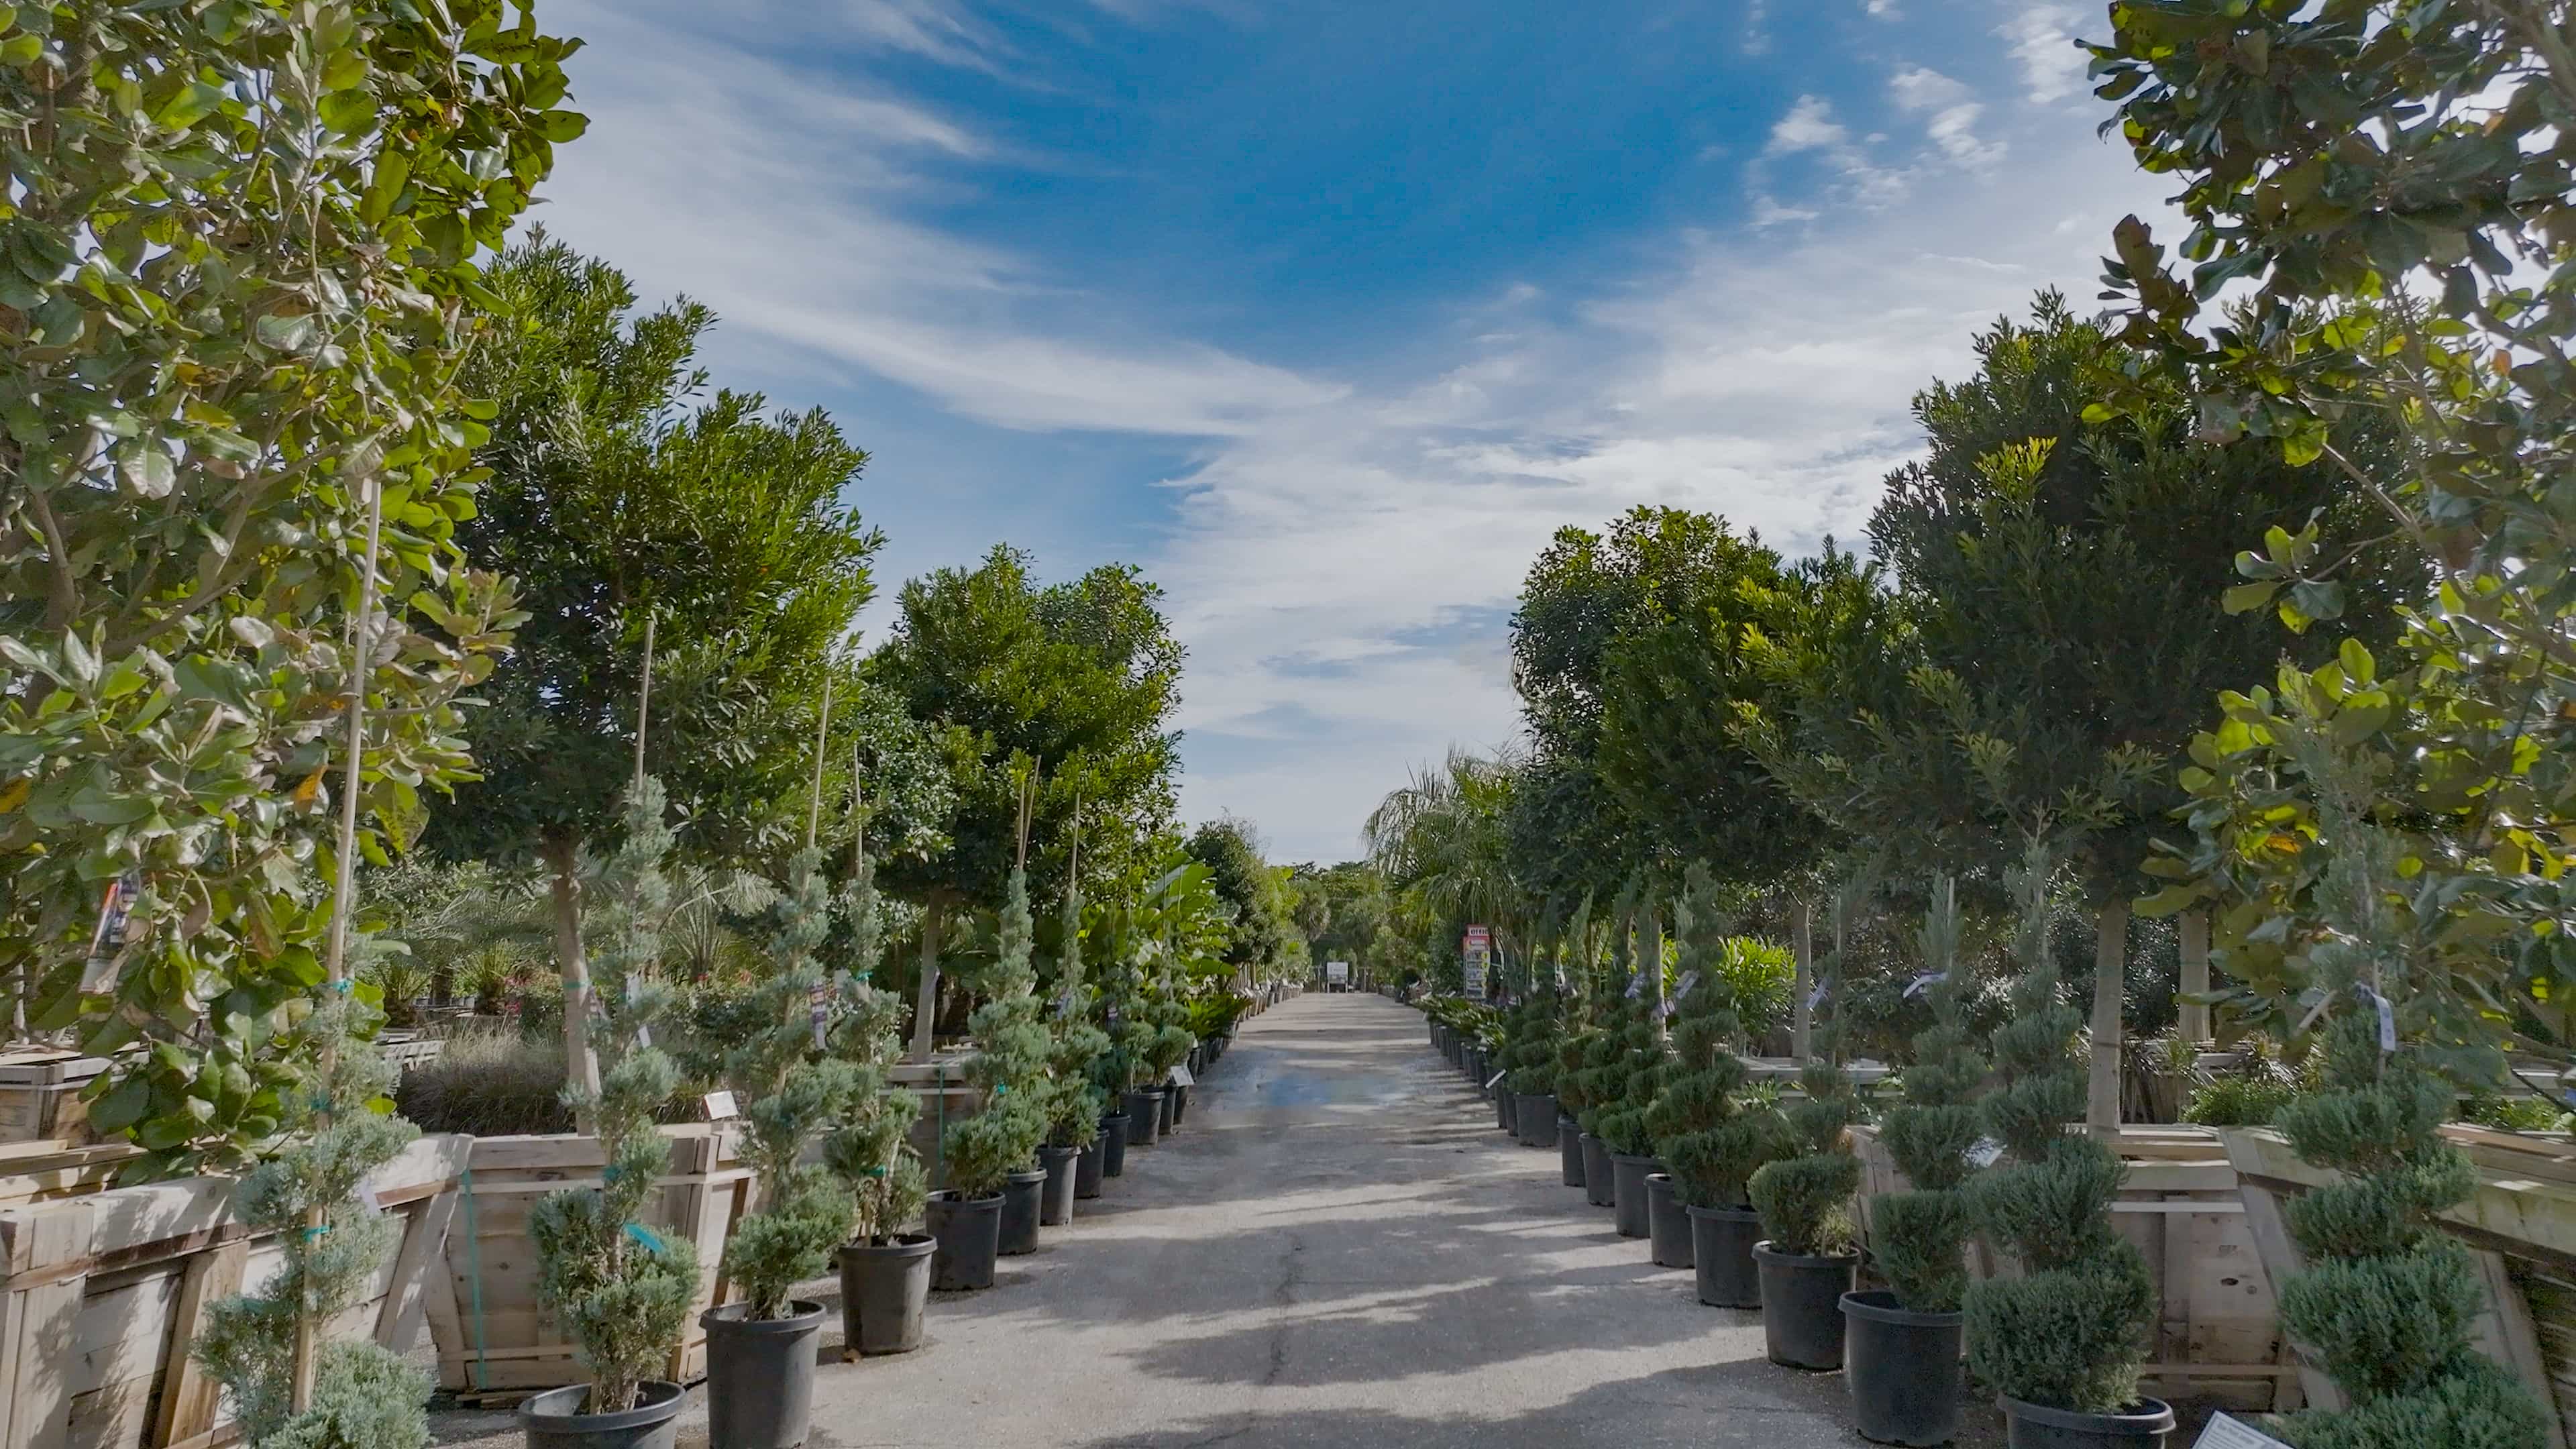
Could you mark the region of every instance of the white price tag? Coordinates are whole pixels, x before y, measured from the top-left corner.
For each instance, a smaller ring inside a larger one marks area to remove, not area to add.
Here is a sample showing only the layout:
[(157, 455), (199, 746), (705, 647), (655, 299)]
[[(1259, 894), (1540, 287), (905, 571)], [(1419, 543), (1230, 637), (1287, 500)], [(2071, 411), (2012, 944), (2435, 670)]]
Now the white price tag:
[(1490, 1091), (1507, 1076), (1507, 1071), (1496, 1073), (1483, 1084), (1484, 1090)]
[(1689, 996), (1700, 980), (1700, 972), (1694, 969), (1685, 973), (1677, 984), (1670, 1001), (1676, 1002)]
[(709, 1121), (719, 1121), (739, 1116), (739, 1111), (734, 1093), (730, 1090), (716, 1090), (705, 1095), (704, 1102)]
[(1183, 1087), (1190, 1087), (1196, 1085), (1193, 1077), (1186, 1065), (1177, 1065), (1171, 1069), (1170, 1080), (1173, 1084)]
[(2222, 1412), (2214, 1414), (2195, 1443), (2195, 1449), (2288, 1449), (2283, 1441), (2263, 1433)]
[(2003, 1152), (2003, 1144), (1993, 1138), (1981, 1138), (1967, 1151), (1967, 1158), (1975, 1166), (1981, 1169), (1993, 1166)]
[(1646, 979), (1642, 971), (1632, 976), (1625, 993), (1626, 999), (1633, 1000), (1638, 999), (1641, 994)]

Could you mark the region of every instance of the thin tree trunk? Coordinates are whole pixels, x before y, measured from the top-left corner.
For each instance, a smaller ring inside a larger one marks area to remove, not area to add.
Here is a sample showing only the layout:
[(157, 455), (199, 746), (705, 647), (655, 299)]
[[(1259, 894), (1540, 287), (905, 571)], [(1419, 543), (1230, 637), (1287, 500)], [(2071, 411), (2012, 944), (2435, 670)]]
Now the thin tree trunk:
[(942, 907), (935, 901), (926, 905), (923, 916), (920, 973), (913, 1038), (909, 1059), (914, 1062), (929, 1062), (932, 1056), (939, 983), (939, 959)]
[(1647, 963), (1650, 973), (1656, 1010), (1655, 1017), (1657, 1039), (1661, 1041), (1669, 1039), (1669, 1029), (1665, 1010), (1667, 991), (1664, 968), (1664, 952), (1665, 938), (1663, 920), (1659, 909), (1650, 908), (1647, 915)]
[[(591, 986), (582, 937), (577, 874), (578, 846), (568, 839), (548, 844), (545, 855), (551, 874), (551, 894), (556, 952), (563, 983), (563, 1028), (567, 1082), (586, 1094), (596, 1094), (600, 1084), (598, 1061), (586, 1031)], [(591, 1112), (577, 1113), (576, 1131), (591, 1131)]]
[[(2180, 991), (2186, 995), (2207, 993), (2211, 987), (2209, 952), (2209, 917), (2204, 911), (2184, 912), (2179, 921), (2180, 945)], [(2210, 1045), (2213, 1039), (2211, 1007), (2185, 1000), (2179, 1006), (2179, 1031), (2182, 1039), (2200, 1048)]]
[(1793, 909), (1792, 938), (1794, 960), (1792, 1054), (1794, 1060), (1804, 1062), (1810, 1056), (1812, 1031), (1813, 955), (1812, 908), (1804, 899), (1796, 902)]
[(2091, 1064), (2086, 1121), (2097, 1137), (2116, 1138), (2121, 1118), (2122, 1056), (2125, 951), (2130, 912), (2128, 898), (2116, 894), (2098, 907), (2097, 941), (2092, 1018)]

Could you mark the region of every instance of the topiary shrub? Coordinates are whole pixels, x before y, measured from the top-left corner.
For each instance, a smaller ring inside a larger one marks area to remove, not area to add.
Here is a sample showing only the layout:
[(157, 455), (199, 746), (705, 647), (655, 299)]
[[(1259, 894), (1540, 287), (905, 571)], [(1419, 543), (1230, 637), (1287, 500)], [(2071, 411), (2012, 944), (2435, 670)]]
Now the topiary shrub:
[(1971, 1222), (1962, 1190), (1975, 1170), (1972, 1155), (1984, 1133), (1975, 1101), (1988, 1066), (1974, 1048), (1961, 1011), (1967, 982), (1959, 951), (1960, 923), (1953, 880), (1937, 876), (1918, 943), (1934, 1025), (1914, 1037), (1913, 1059), (1903, 1072), (1901, 1103), (1887, 1110), (1878, 1135), (1909, 1189), (1881, 1194), (1871, 1203), (1869, 1247), (1878, 1269), (1901, 1306), (1916, 1313), (1960, 1311), (1967, 1286), (1964, 1252)]
[(1803, 1097), (1785, 1108), (1789, 1137), (1797, 1154), (1766, 1163), (1752, 1174), (1747, 1189), (1774, 1252), (1825, 1257), (1850, 1250), (1853, 1237), (1850, 1203), (1859, 1186), (1860, 1164), (1850, 1153), (1844, 1131), (1858, 1114), (1858, 1103), (1840, 1066), (1821, 1060), (1808, 1063), (1800, 1072)]
[(1694, 866), (1675, 910), (1680, 961), (1689, 990), (1679, 992), (1671, 1031), (1674, 1059), (1666, 1085), (1645, 1118), (1657, 1150), (1684, 1204), (1709, 1209), (1742, 1208), (1750, 1204), (1749, 1179), (1764, 1164), (1794, 1151), (1785, 1120), (1769, 1104), (1750, 1104), (1743, 1098), (1749, 1073), (1738, 1051), (1745, 1038), (1735, 975), (1712, 968), (1732, 949), (1705, 867)]
[(1977, 1176), (1966, 1191), (1971, 1218), (1979, 1231), (2018, 1261), (2025, 1273), (1971, 1284), (1964, 1301), (1971, 1372), (2007, 1397), (2084, 1413), (2112, 1413), (2135, 1402), (2154, 1304), (2152, 1281), (2139, 1250), (2113, 1230), (2109, 1209), (2126, 1172), (2114, 1151), (2094, 1138), (2066, 1132), (2086, 1111), (2086, 1072), (2081, 1012), (2065, 1003), (2047, 950), (2049, 863), (2041, 856), (2017, 876), (2025, 915), (2019, 946), (2026, 968), (2012, 990), (2010, 1018), (1991, 1038), (2000, 1085), (1982, 1101), (1987, 1130), (2002, 1146), (2007, 1161)]

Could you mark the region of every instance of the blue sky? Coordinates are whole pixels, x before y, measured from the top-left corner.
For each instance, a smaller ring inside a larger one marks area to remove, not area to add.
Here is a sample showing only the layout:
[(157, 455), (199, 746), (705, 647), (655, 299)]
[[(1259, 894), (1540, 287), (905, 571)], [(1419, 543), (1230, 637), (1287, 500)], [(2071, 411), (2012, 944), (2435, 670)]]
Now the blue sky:
[(1795, 553), (1859, 531), (1885, 472), (1916, 448), (1906, 403), (1931, 378), (1965, 371), (1970, 330), (2053, 284), (2087, 298), (2110, 224), (2161, 195), (2108, 141), (2070, 38), (2100, 24), (2098, 8), (2050, 0), (1722, 0), (1577, 6), (1421, 0), (547, 0), (541, 19), (590, 43), (571, 68), (591, 134), (563, 151), (540, 217), (559, 235), (624, 267), (650, 297), (686, 291), (719, 311), (709, 359), (722, 383), (829, 410), (873, 458), (854, 500), (889, 536), (873, 639), (899, 579), (1015, 541), (1052, 577), (1116, 558), (1162, 581), (1190, 658), (1184, 814), (1249, 816), (1281, 859), (1349, 857), (1366, 810), (1414, 764), (1517, 733), (1505, 646), (1518, 578), (1552, 531), (1653, 502), (1715, 510)]

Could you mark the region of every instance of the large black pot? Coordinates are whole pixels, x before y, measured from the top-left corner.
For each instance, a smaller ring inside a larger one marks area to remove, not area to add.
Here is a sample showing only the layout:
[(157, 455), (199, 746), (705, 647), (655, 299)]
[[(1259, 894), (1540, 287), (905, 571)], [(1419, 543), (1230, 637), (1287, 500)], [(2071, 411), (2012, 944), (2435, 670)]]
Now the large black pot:
[(1752, 1254), (1753, 1244), (1762, 1236), (1757, 1213), (1749, 1209), (1711, 1209), (1691, 1206), (1684, 1209), (1691, 1223), (1697, 1294), (1701, 1304), (1738, 1309), (1761, 1309), (1761, 1282)]
[(1041, 1167), (1011, 1173), (1004, 1194), (998, 1229), (998, 1253), (1004, 1256), (1028, 1255), (1037, 1251), (1040, 1225), (1048, 1173)]
[(1759, 1269), (1767, 1352), (1773, 1364), (1812, 1370), (1832, 1370), (1842, 1365), (1844, 1320), (1839, 1304), (1852, 1285), (1857, 1256), (1809, 1256), (1775, 1252), (1767, 1241), (1754, 1244), (1752, 1252)]
[(2007, 1449), (2161, 1449), (2176, 1420), (2171, 1407), (2161, 1400), (2145, 1399), (2117, 1414), (2091, 1414), (2034, 1404), (2004, 1396), (1999, 1399), (2007, 1420)]
[(686, 1390), (677, 1383), (649, 1380), (640, 1384), (637, 1406), (619, 1413), (591, 1414), (580, 1412), (590, 1390), (586, 1383), (537, 1393), (519, 1404), (517, 1414), (527, 1449), (672, 1449), (676, 1445), (678, 1420), (686, 1404)]
[(1584, 1167), (1584, 1184), (1587, 1204), (1600, 1207), (1615, 1207), (1616, 1199), (1610, 1152), (1604, 1142), (1592, 1133), (1584, 1132), (1580, 1138)]
[(1517, 1138), (1517, 1099), (1506, 1083), (1498, 1084), (1492, 1095), (1495, 1103), (1497, 1127), (1502, 1131)]
[(936, 1240), (927, 1235), (901, 1235), (889, 1244), (853, 1243), (842, 1246), (838, 1253), (845, 1347), (868, 1356), (910, 1352), (920, 1347)]
[(1874, 1442), (1907, 1446), (1935, 1446), (1948, 1443), (1958, 1431), (1963, 1384), (1961, 1361), (1964, 1313), (1905, 1310), (1890, 1291), (1868, 1291), (1843, 1294), (1840, 1306), (1846, 1321), (1844, 1366), (1858, 1432)]
[(747, 1319), (749, 1304), (737, 1302), (707, 1309), (698, 1320), (707, 1338), (709, 1443), (732, 1449), (797, 1449), (806, 1439), (810, 1425), (817, 1350), (824, 1323), (824, 1308), (818, 1303), (792, 1299), (787, 1317), (773, 1320)]
[(1167, 1087), (1171, 1106), (1169, 1127), (1176, 1127), (1185, 1122), (1191, 1087), (1175, 1083)]
[(1105, 1129), (1096, 1133), (1091, 1141), (1078, 1152), (1074, 1176), (1074, 1196), (1077, 1200), (1096, 1199), (1102, 1196), (1105, 1165), (1107, 1133)]
[(1044, 1173), (1038, 1220), (1041, 1225), (1060, 1226), (1071, 1222), (1075, 1209), (1077, 1164), (1085, 1149), (1073, 1147), (1041, 1146), (1038, 1158)]
[(1569, 1117), (1559, 1116), (1557, 1123), (1557, 1138), (1561, 1164), (1561, 1181), (1564, 1186), (1580, 1188), (1585, 1186), (1587, 1179), (1585, 1154), (1583, 1148), (1583, 1134), (1577, 1122)]
[(1100, 1175), (1105, 1178), (1121, 1176), (1131, 1124), (1127, 1113), (1103, 1116), (1098, 1139), (1101, 1158)]
[(1486, 1065), (1487, 1057), (1483, 1047), (1470, 1047), (1463, 1053), (1462, 1069), (1472, 1083), (1481, 1089), (1487, 1074)]
[(1558, 1145), (1558, 1113), (1553, 1094), (1516, 1093), (1515, 1109), (1516, 1135), (1522, 1145), (1535, 1148), (1545, 1148)]
[(1171, 1136), (1178, 1122), (1178, 1111), (1181, 1089), (1176, 1086), (1167, 1085), (1162, 1091), (1159, 1107), (1158, 1138)]
[(1653, 1263), (1662, 1267), (1687, 1268), (1694, 1265), (1692, 1230), (1686, 1207), (1677, 1196), (1674, 1182), (1668, 1173), (1655, 1172), (1645, 1179), (1649, 1226), (1650, 1256)]
[(1613, 1175), (1614, 1229), (1620, 1237), (1643, 1238), (1649, 1236), (1650, 1222), (1646, 1178), (1662, 1169), (1652, 1157), (1611, 1152), (1610, 1159)]
[(963, 1291), (990, 1288), (994, 1282), (1005, 1193), (995, 1193), (969, 1200), (949, 1191), (933, 1193), (924, 1211), (925, 1225), (936, 1241), (932, 1270), (932, 1287), (942, 1291)]
[(1158, 1089), (1131, 1089), (1124, 1095), (1129, 1123), (1127, 1145), (1132, 1147), (1153, 1145), (1158, 1140), (1163, 1108), (1164, 1093)]

